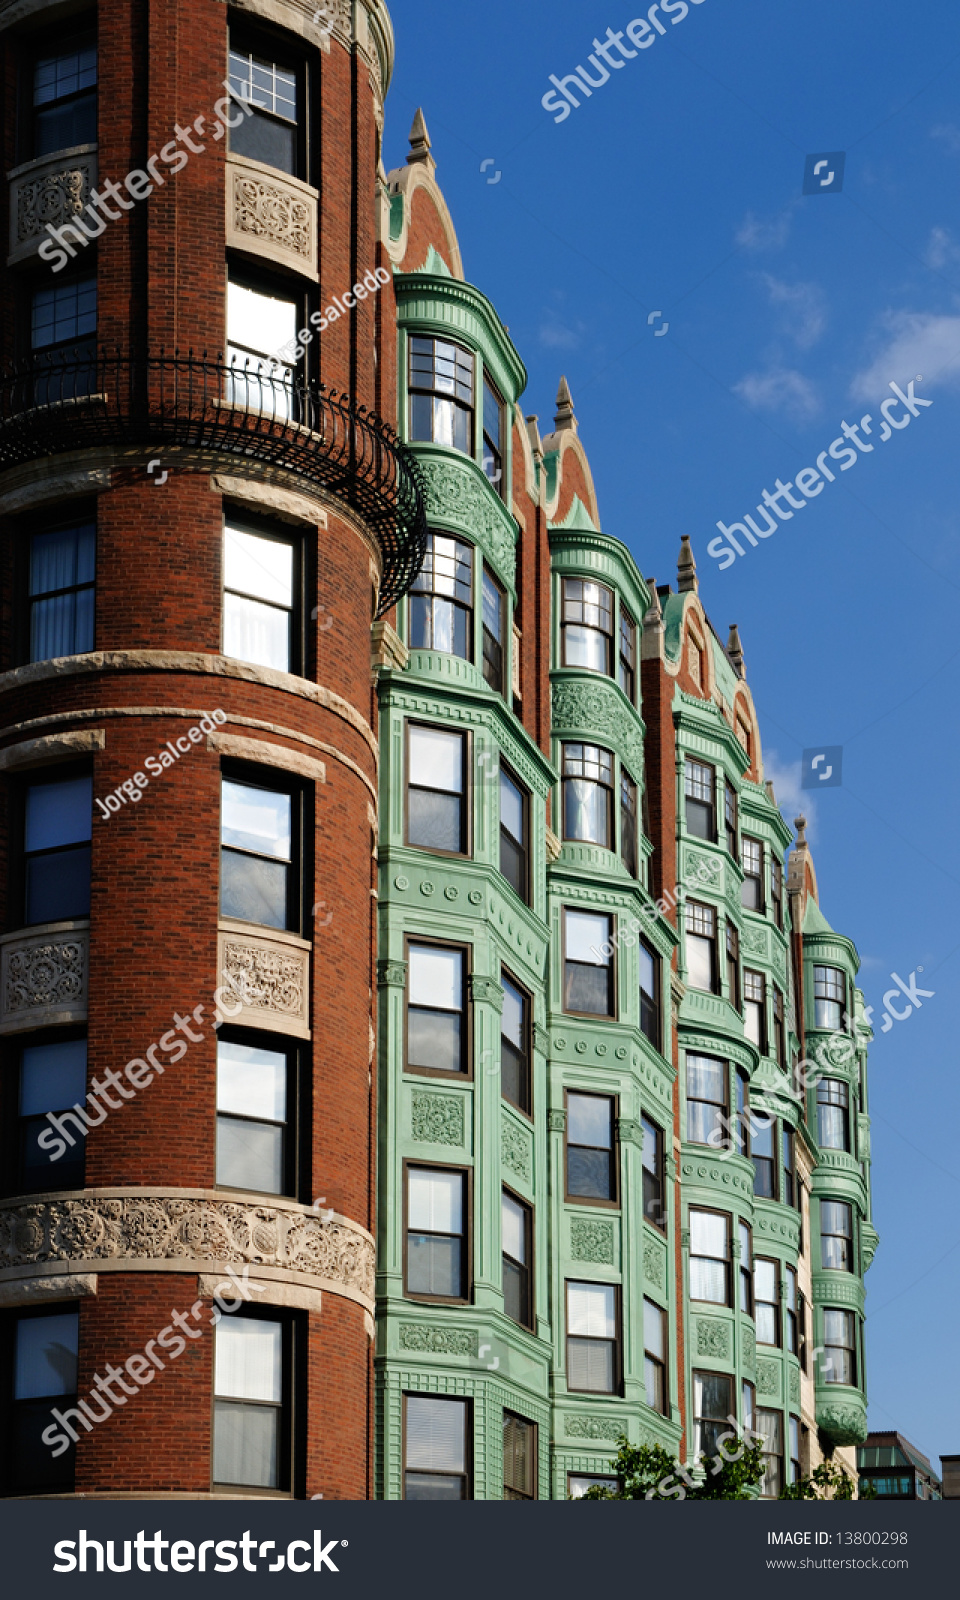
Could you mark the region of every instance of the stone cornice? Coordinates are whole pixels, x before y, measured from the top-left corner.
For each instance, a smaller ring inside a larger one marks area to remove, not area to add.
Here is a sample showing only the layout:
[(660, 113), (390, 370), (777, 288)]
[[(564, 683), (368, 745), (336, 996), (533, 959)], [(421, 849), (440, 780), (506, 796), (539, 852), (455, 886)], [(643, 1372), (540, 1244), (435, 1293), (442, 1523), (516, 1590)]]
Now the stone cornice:
[(0, 1282), (32, 1275), (62, 1276), (66, 1266), (71, 1273), (136, 1272), (225, 1273), (229, 1267), (255, 1266), (257, 1278), (304, 1285), (351, 1299), (373, 1314), (375, 1247), (372, 1236), (359, 1224), (331, 1210), (319, 1212), (288, 1200), (226, 1191), (161, 1188), (102, 1188), (14, 1198), (0, 1202)]

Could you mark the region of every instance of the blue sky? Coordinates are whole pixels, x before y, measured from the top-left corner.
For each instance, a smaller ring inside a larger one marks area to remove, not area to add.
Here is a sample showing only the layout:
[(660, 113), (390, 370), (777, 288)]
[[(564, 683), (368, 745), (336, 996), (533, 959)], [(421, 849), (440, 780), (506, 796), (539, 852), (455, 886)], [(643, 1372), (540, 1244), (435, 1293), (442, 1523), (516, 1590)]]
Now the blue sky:
[[(868, 1376), (872, 1428), (898, 1428), (932, 1458), (960, 1451), (960, 1399), (955, 1358), (960, 1309), (957, 980), (960, 964), (957, 713), (960, 657), (956, 614), (960, 585), (960, 12), (945, 0), (907, 10), (896, 0), (702, 0), (559, 124), (539, 104), (551, 81), (586, 63), (595, 39), (645, 13), (622, 0), (487, 0), (481, 8), (431, 0), (391, 0), (398, 64), (387, 104), (386, 166), (402, 164), (413, 110), (422, 104), (469, 279), (491, 296), (531, 375), (523, 406), (550, 429), (559, 374), (566, 373), (596, 480), (603, 528), (629, 544), (644, 574), (675, 582), (680, 535), (691, 535), (705, 605), (722, 637), (736, 620), (759, 713), (767, 768), (789, 819), (806, 810), (825, 914), (861, 951), (861, 984), (879, 1022), (892, 971), (936, 993), (874, 1044), (871, 1056), (874, 1212), (882, 1243), (868, 1277)], [(874, 446), (769, 537), (724, 570), (706, 551), (719, 519), (730, 525), (815, 457), (869, 412)], [(800, 796), (800, 752), (817, 744), (843, 745), (843, 787)], [(921, 373), (915, 392), (935, 403), (881, 443), (878, 401)], [(843, 193), (802, 196), (806, 155), (846, 151)]]

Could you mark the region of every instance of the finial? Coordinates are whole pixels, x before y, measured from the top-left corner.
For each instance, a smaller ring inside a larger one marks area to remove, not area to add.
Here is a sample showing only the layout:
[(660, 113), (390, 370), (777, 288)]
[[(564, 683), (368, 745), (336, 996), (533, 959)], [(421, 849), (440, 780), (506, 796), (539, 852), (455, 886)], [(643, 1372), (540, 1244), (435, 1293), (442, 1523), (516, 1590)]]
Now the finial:
[(696, 563), (692, 552), (689, 535), (682, 535), (681, 546), (678, 561), (678, 592), (698, 592), (698, 583)]
[(663, 616), (655, 579), (649, 576), (646, 580), (651, 596), (651, 602), (643, 620), (644, 628), (663, 628)]
[(538, 414), (531, 414), (526, 417), (527, 432), (532, 452), (535, 459), (543, 457), (543, 447), (538, 425)]
[(574, 410), (572, 398), (566, 378), (562, 376), (560, 380), (556, 401), (555, 428), (557, 432), (568, 429), (578, 432), (578, 424), (574, 414)]
[(407, 158), (407, 164), (424, 164), (432, 175), (436, 168), (436, 163), (431, 153), (431, 142), (423, 114), (422, 108), (418, 108), (414, 117), (409, 138), (411, 148)]
[(745, 675), (743, 651), (738, 629), (738, 625), (735, 623), (730, 625), (729, 637), (727, 647), (727, 655), (738, 674), (742, 679)]
[(807, 820), (802, 814), (795, 819), (794, 824), (796, 831), (796, 835), (795, 844), (797, 848), (807, 848), (807, 841), (805, 835), (805, 831)]

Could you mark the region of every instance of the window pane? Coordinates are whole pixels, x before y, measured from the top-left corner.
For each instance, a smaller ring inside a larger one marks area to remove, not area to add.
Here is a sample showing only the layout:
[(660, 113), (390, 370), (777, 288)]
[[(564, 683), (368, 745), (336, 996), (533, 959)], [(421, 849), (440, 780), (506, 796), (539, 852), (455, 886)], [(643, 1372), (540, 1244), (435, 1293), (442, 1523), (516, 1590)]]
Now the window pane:
[(775, 1302), (777, 1298), (776, 1287), (776, 1266), (771, 1260), (757, 1259), (755, 1266), (755, 1290), (757, 1299), (769, 1302)]
[(609, 1199), (614, 1198), (612, 1160), (608, 1151), (568, 1145), (567, 1158), (567, 1188), (570, 1195), (586, 1198)]
[(237, 854), (226, 849), (222, 855), (221, 912), (225, 916), (284, 929), (287, 919), (287, 866), (283, 863)]
[(700, 1100), (711, 1101), (722, 1106), (726, 1103), (726, 1064), (712, 1058), (695, 1055), (687, 1055), (687, 1097)]
[(90, 845), (84, 845), (71, 850), (28, 858), (26, 865), (25, 921), (28, 925), (90, 915)]
[(610, 1476), (571, 1474), (568, 1478), (568, 1491), (571, 1499), (575, 1500), (583, 1498), (590, 1487), (597, 1485), (615, 1492), (617, 1485), (617, 1477)]
[(501, 979), (504, 997), (501, 1027), (501, 1033), (522, 1051), (525, 1044), (524, 1031), (525, 1001), (523, 994), (503, 975)]
[(422, 946), (409, 946), (409, 1000), (411, 1005), (420, 1005), (444, 1009), (459, 1010), (462, 1003), (462, 977), (463, 955), (461, 951)]
[(296, 79), (294, 71), (288, 66), (280, 65), (267, 58), (247, 52), (231, 49), (229, 59), (230, 85), (236, 95), (248, 103), (290, 120), (296, 120)]
[(227, 587), (275, 605), (289, 607), (293, 602), (293, 548), (289, 542), (258, 536), (226, 525), (224, 532), (224, 582)]
[(91, 839), (92, 822), (92, 776), (86, 775), (58, 782), (32, 785), (27, 789), (24, 848), (28, 852), (46, 850)]
[(435, 729), (411, 725), (409, 731), (410, 782), (418, 786), (461, 794), (463, 789), (463, 736), (444, 732)]
[(94, 643), (94, 590), (90, 587), (34, 601), (31, 608), (30, 631), (30, 661), (50, 660), (65, 656), (92, 651)]
[(286, 1113), (286, 1085), (287, 1063), (285, 1054), (221, 1040), (218, 1045), (217, 1104), (218, 1111), (282, 1122)]
[(768, 1304), (761, 1304), (758, 1299), (756, 1306), (756, 1330), (757, 1342), (761, 1344), (776, 1345), (778, 1341), (777, 1334), (777, 1314), (776, 1307)]
[(718, 1304), (725, 1304), (727, 1299), (727, 1281), (725, 1264), (690, 1255), (690, 1297), (694, 1300), (707, 1301)]
[(461, 1031), (461, 1018), (459, 1012), (444, 1012), (421, 1010), (411, 1006), (408, 1012), (408, 1066), (430, 1068), (454, 1072), (463, 1070)]
[(564, 662), (566, 666), (603, 673), (607, 672), (608, 643), (606, 635), (593, 629), (578, 625), (566, 624), (564, 628)]
[(411, 1294), (460, 1298), (463, 1289), (462, 1266), (462, 1246), (460, 1238), (418, 1234), (411, 1232), (408, 1236), (408, 1290)]
[(258, 354), (268, 356), (272, 355), (297, 337), (297, 309), (295, 301), (264, 293), (230, 280), (227, 287), (227, 340)]
[(47, 1317), (19, 1318), (16, 1333), (13, 1397), (17, 1401), (43, 1397), (76, 1394), (77, 1387), (78, 1313), (70, 1312)]
[(214, 1455), (213, 1474), (215, 1482), (270, 1488), (278, 1486), (278, 1453), (279, 1411), (271, 1406), (247, 1405), (216, 1401), (214, 1409)]
[(39, 349), (70, 340), (75, 340), (96, 333), (97, 291), (96, 276), (90, 275), (62, 284), (35, 290), (32, 302), (32, 348)]
[(459, 1400), (408, 1396), (406, 1403), (406, 1468), (456, 1473), (465, 1472), (466, 1456), (466, 1402)]
[(20, 1113), (23, 1117), (62, 1109), (84, 1101), (86, 1094), (87, 1043), (84, 1039), (24, 1047), (22, 1054)]
[(725, 1260), (727, 1255), (727, 1241), (728, 1219), (720, 1214), (691, 1210), (689, 1216), (691, 1239), (690, 1248), (692, 1254), (717, 1257)]
[(95, 546), (94, 526), (90, 524), (81, 527), (34, 534), (31, 539), (30, 554), (30, 596), (38, 596), (75, 585), (92, 582), (94, 578)]
[(609, 970), (606, 966), (600, 967), (580, 965), (568, 963), (565, 978), (565, 991), (564, 1004), (567, 1011), (603, 1016), (611, 1014), (611, 1004), (609, 978)]
[(216, 1180), (219, 1185), (278, 1195), (283, 1191), (283, 1128), (279, 1125), (238, 1119), (219, 1115), (217, 1119), (216, 1142)]
[(521, 1264), (526, 1264), (526, 1210), (508, 1195), (502, 1194), (502, 1252)]
[(271, 791), (224, 779), (222, 785), (222, 844), (288, 862), (291, 858), (292, 797), (288, 794)]
[(282, 1374), (282, 1326), (279, 1322), (249, 1318), (225, 1317), (218, 1325), (215, 1332), (215, 1392), (217, 1396), (241, 1400), (280, 1403)]
[(607, 1097), (569, 1093), (567, 1101), (568, 1118), (567, 1131), (568, 1143), (610, 1149), (612, 1145), (613, 1102)]
[(573, 1389), (604, 1393), (612, 1393), (614, 1388), (614, 1345), (610, 1342), (599, 1340), (570, 1338), (567, 1345), (568, 1357), (568, 1386)]
[(602, 954), (602, 948), (609, 938), (610, 930), (609, 916), (567, 911), (564, 918), (566, 960), (601, 966), (609, 959)]
[(228, 592), (224, 594), (223, 654), (248, 662), (281, 671), (289, 671), (291, 666), (291, 620), (289, 612)]
[(523, 793), (506, 772), (500, 771), (500, 815), (501, 825), (517, 842), (524, 843), (524, 802)]
[(573, 1336), (601, 1339), (614, 1339), (616, 1334), (615, 1317), (615, 1290), (613, 1286), (571, 1282), (567, 1284), (568, 1333)]
[(462, 1233), (463, 1177), (461, 1173), (412, 1169), (408, 1172), (408, 1225), (411, 1230), (451, 1234)]
[(661, 1308), (651, 1301), (644, 1299), (644, 1343), (646, 1351), (662, 1360), (665, 1359), (664, 1318)]
[(692, 935), (688, 930), (686, 938), (687, 980), (690, 987), (711, 992), (714, 982), (713, 942), (705, 938)]

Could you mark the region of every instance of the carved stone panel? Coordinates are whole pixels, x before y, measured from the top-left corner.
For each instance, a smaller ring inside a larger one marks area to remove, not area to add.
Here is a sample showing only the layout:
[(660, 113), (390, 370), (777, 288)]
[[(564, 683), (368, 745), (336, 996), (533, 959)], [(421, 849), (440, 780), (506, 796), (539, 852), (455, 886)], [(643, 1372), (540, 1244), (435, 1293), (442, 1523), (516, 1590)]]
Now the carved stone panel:
[(632, 776), (639, 782), (643, 772), (643, 753), (641, 733), (612, 681), (598, 680), (595, 684), (573, 679), (556, 680), (552, 687), (552, 720), (554, 732), (569, 730), (597, 736), (612, 742), (627, 762)]
[(253, 934), (221, 924), (218, 939), (218, 980), (223, 989), (223, 1013), (234, 1024), (283, 1032), (309, 1040), (309, 975), (310, 945), (291, 934)]
[(399, 1330), (399, 1344), (402, 1349), (426, 1353), (433, 1353), (477, 1357), (479, 1333), (468, 1329), (434, 1325), (401, 1323)]
[(612, 1222), (581, 1218), (574, 1218), (571, 1222), (571, 1256), (573, 1260), (614, 1265), (614, 1227)]
[(532, 1174), (532, 1150), (530, 1136), (507, 1114), (503, 1112), (501, 1122), (501, 1156), (503, 1166), (528, 1183)]
[(425, 482), (425, 498), (428, 517), (454, 529), (468, 533), (481, 547), (501, 576), (512, 586), (515, 580), (516, 528), (511, 517), (479, 474), (467, 463), (420, 457), (419, 462)]
[(23, 1274), (26, 1267), (41, 1275), (62, 1271), (65, 1262), (75, 1271), (205, 1271), (256, 1265), (257, 1276), (298, 1282), (356, 1300), (373, 1312), (375, 1242), (359, 1224), (330, 1210), (316, 1211), (288, 1202), (268, 1203), (257, 1197), (234, 1195), (228, 1201), (215, 1193), (172, 1190), (152, 1191), (89, 1191), (0, 1204), (0, 1281)]
[(761, 1358), (757, 1360), (756, 1373), (756, 1386), (758, 1396), (780, 1398), (780, 1367), (777, 1361), (766, 1358)]
[(5, 936), (0, 941), (0, 1033), (10, 1033), (51, 1025), (84, 1022), (87, 1016), (89, 922), (83, 921), (57, 923)]
[(720, 1359), (727, 1359), (730, 1354), (730, 1328), (727, 1322), (717, 1318), (697, 1317), (696, 1323), (697, 1351), (698, 1355)]
[(436, 1143), (459, 1147), (464, 1146), (464, 1100), (462, 1096), (449, 1096), (427, 1091), (414, 1091), (412, 1095), (411, 1136), (414, 1141)]
[[(72, 152), (30, 162), (12, 172), (10, 187), (10, 228), (8, 265), (34, 254), (45, 240), (49, 239), (47, 223), (58, 229), (73, 220), (85, 208), (97, 177), (97, 157), (94, 147), (78, 147)], [(72, 234), (67, 239), (79, 250), (83, 250)]]
[(258, 162), (231, 156), (227, 164), (226, 205), (226, 244), (295, 269), (317, 282), (317, 194), (311, 187)]

